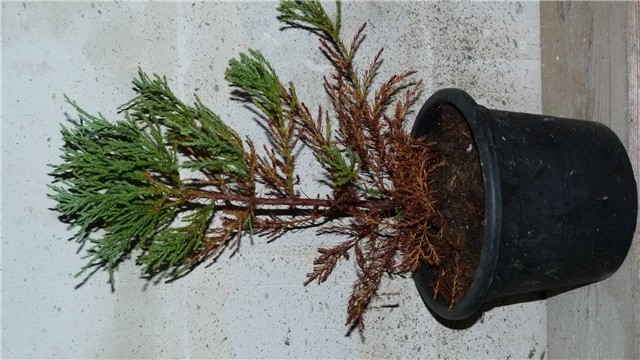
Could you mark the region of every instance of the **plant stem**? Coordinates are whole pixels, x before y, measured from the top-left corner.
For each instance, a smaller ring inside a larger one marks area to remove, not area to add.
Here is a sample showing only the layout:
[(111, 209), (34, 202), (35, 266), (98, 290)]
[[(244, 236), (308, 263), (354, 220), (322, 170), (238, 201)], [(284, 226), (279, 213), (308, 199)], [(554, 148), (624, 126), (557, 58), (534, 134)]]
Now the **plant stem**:
[[(336, 205), (335, 200), (331, 199), (295, 198), (271, 198), (247, 196), (231, 193), (225, 193), (197, 190), (186, 192), (187, 198), (198, 199), (196, 198), (205, 199), (227, 201), (239, 202), (256, 206), (279, 206), (302, 207), (310, 207), (328, 209)], [(378, 209), (384, 211), (393, 209), (394, 207), (392, 202), (388, 200), (366, 200), (358, 199), (349, 204), (340, 204), (343, 206), (347, 205), (353, 207), (364, 209)]]

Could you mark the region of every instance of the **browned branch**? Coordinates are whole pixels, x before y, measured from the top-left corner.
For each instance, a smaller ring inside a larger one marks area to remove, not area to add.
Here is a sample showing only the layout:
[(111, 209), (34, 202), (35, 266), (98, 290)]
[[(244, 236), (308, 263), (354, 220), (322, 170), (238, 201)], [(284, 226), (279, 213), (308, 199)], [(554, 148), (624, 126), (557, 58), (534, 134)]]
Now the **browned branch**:
[(375, 209), (383, 211), (388, 211), (394, 208), (393, 202), (389, 200), (370, 200), (356, 199), (347, 204), (339, 203), (334, 199), (293, 198), (273, 198), (246, 196), (234, 193), (224, 193), (200, 190), (187, 191), (186, 197), (193, 199), (205, 199), (236, 202), (239, 202), (256, 206), (286, 206), (299, 208), (302, 207), (308, 207), (329, 209), (338, 206), (342, 207), (349, 206), (361, 209)]

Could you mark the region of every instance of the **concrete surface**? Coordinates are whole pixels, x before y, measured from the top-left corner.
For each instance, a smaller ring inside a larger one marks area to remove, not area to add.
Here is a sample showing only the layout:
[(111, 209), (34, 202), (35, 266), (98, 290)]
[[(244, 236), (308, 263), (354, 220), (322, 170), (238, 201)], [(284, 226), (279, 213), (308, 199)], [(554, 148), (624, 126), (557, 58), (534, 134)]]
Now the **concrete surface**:
[[(353, 267), (345, 262), (325, 285), (302, 286), (318, 246), (339, 240), (305, 231), (286, 236), (268, 245), (260, 238), (245, 242), (238, 255), (198, 269), (182, 280), (169, 284), (149, 284), (138, 278), (138, 270), (128, 261), (117, 274), (116, 292), (111, 293), (104, 273), (97, 274), (79, 289), (73, 275), (83, 264), (76, 244), (66, 241), (71, 235), (50, 209), (54, 204), (47, 198), (48, 164), (59, 162), (60, 128), (71, 108), (62, 101), (65, 92), (88, 110), (116, 118), (115, 109), (131, 96), (130, 81), (137, 67), (167, 75), (174, 90), (186, 100), (195, 92), (243, 134), (264, 138), (248, 110), (230, 100), (223, 74), (228, 59), (249, 47), (261, 49), (286, 81), (294, 80), (303, 99), (327, 102), (318, 83), (328, 67), (309, 35), (298, 31), (280, 32), (273, 3), (104, 3), (2, 2), (3, 100), (3, 160), (2, 348), (5, 358), (80, 358), (255, 357), (500, 358), (546, 358), (546, 308), (544, 300), (493, 308), (467, 330), (446, 329), (426, 311), (410, 278), (386, 281), (366, 317), (367, 330), (346, 336), (344, 304), (354, 276)], [(411, 67), (426, 81), (425, 97), (440, 87), (457, 86), (469, 91), (480, 104), (511, 110), (540, 112), (539, 3), (473, 3), (359, 2), (344, 6), (344, 27), (350, 35), (358, 22), (371, 21), (361, 55), (368, 60), (381, 45), (386, 48), (383, 76)], [(322, 191), (309, 175), (303, 178), (308, 193)], [(303, 159), (301, 174), (308, 174), (308, 162)]]
[[(638, 108), (640, 100), (638, 96), (638, 17), (640, 6), (637, 2), (571, 2), (541, 3), (542, 104), (544, 113), (557, 116), (586, 119), (602, 122), (613, 129), (629, 150), (638, 180), (638, 149)], [(636, 228), (636, 236), (629, 254), (618, 272), (607, 280), (548, 298), (548, 345), (550, 358), (600, 358), (639, 358), (640, 350), (640, 238)]]
[[(628, 148), (637, 182), (640, 177), (640, 57), (640, 3), (635, 2), (627, 4), (627, 56), (628, 78), (628, 93), (627, 97), (628, 105), (628, 124), (629, 128), (628, 135)], [(630, 271), (630, 279), (631, 283), (634, 288), (631, 302), (635, 307), (631, 312), (636, 316), (626, 319), (634, 322), (635, 333), (634, 354), (640, 354), (640, 228), (637, 227), (634, 239), (631, 255), (628, 266), (634, 271)]]

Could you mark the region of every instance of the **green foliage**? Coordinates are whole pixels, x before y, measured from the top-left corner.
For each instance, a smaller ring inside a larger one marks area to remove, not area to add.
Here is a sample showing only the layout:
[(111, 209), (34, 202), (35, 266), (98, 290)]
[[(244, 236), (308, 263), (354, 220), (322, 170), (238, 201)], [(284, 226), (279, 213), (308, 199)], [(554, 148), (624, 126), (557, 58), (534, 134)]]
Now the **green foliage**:
[(143, 255), (138, 258), (138, 263), (142, 265), (143, 271), (148, 274), (155, 274), (171, 268), (168, 278), (174, 278), (180, 276), (189, 271), (198, 263), (197, 259), (189, 262), (189, 258), (193, 256), (201, 246), (210, 222), (215, 210), (215, 204), (212, 203), (195, 210), (183, 220), (187, 225), (176, 228), (166, 228), (159, 231), (150, 244)]
[[(351, 59), (354, 54), (355, 49), (346, 49), (340, 33), (341, 21), (341, 2), (336, 0), (336, 16), (334, 20), (328, 15), (321, 2), (317, 1), (289, 0), (282, 0), (278, 6), (279, 20), (295, 28), (303, 28), (317, 34), (324, 41), (321, 48), (332, 62), (338, 73), (347, 72), (350, 80), (359, 88), (359, 81), (351, 68), (352, 64)], [(362, 163), (357, 153), (345, 142), (340, 142), (340, 146), (337, 145), (331, 130), (331, 124), (328, 120), (322, 132), (321, 115), (314, 121), (303, 109), (302, 122), (308, 134), (302, 138), (313, 148), (316, 158), (327, 170), (335, 187), (341, 187), (353, 183), (362, 169)], [(333, 85), (325, 80), (325, 88), (330, 92)], [(341, 77), (335, 73), (334, 78)]]
[[(281, 82), (277, 74), (266, 58), (259, 51), (249, 50), (248, 54), (241, 53), (238, 59), (232, 59), (225, 74), (231, 85), (237, 87), (246, 92), (252, 102), (267, 118), (267, 128), (272, 131), (273, 147), (283, 156), (283, 163), (293, 163), (292, 153), (296, 143), (293, 134), (294, 119), (298, 118), (305, 126), (314, 127), (313, 119), (306, 115), (298, 100), (293, 84), (289, 84), (289, 91)], [(340, 187), (352, 182), (359, 172), (357, 155), (346, 146), (343, 151), (332, 141), (330, 122), (325, 128), (324, 133), (318, 129), (315, 133), (303, 136), (302, 140), (313, 149), (316, 157), (329, 173), (330, 177), (335, 185)], [(320, 11), (325, 17), (324, 9), (318, 4), (308, 7), (305, 1), (301, 6), (312, 12)], [(299, 4), (291, 2), (295, 7)], [(319, 9), (314, 8), (319, 5)]]
[(261, 52), (249, 49), (248, 54), (240, 53), (238, 59), (231, 59), (225, 75), (231, 86), (238, 87), (248, 94), (265, 115), (276, 118), (280, 126), (284, 126), (283, 110), (281, 96), (281, 92), (283, 88), (279, 79), (274, 69), (262, 54)]
[(264, 119), (270, 142), (273, 148), (273, 152), (268, 154), (271, 167), (278, 170), (272, 172), (264, 167), (260, 167), (260, 175), (266, 185), (273, 190), (289, 196), (294, 196), (294, 178), (295, 158), (294, 153), (298, 140), (295, 134), (294, 108), (298, 104), (292, 84), (291, 90), (287, 91), (271, 65), (259, 51), (249, 50), (249, 54), (241, 53), (238, 59), (231, 59), (225, 75), (231, 86), (237, 87), (247, 95), (249, 100), (265, 115)]
[(222, 174), (245, 180), (249, 179), (249, 167), (240, 138), (237, 133), (223, 122), (219, 116), (203, 105), (197, 97), (194, 106), (187, 106), (175, 96), (169, 87), (166, 78), (155, 75), (151, 78), (139, 69), (138, 78), (133, 80), (134, 90), (137, 94), (134, 99), (121, 107), (121, 111), (127, 111), (131, 117), (143, 124), (153, 124), (166, 127), (166, 136), (168, 144), (190, 158), (182, 167), (204, 171), (214, 174)]
[[(80, 124), (72, 129), (62, 127), (62, 133), (64, 142), (62, 158), (65, 162), (54, 167), (53, 174), (59, 184), (52, 186), (53, 191), (52, 198), (58, 202), (57, 209), (72, 226), (79, 228), (75, 236), (76, 241), (84, 243), (89, 239), (92, 246), (89, 250), (88, 263), (84, 270), (96, 266), (107, 269), (113, 282), (113, 271), (121, 260), (137, 245), (145, 242), (161, 228), (167, 225), (174, 216), (177, 203), (168, 201), (168, 195), (174, 188), (181, 186), (178, 170), (176, 153), (165, 147), (162, 134), (157, 126), (150, 125), (147, 132), (142, 131), (133, 120), (129, 119), (111, 123), (101, 116), (93, 116), (69, 101), (79, 113)], [(99, 228), (105, 230), (100, 241), (89, 237)], [(152, 176), (161, 179), (152, 185), (149, 180)]]
[(333, 22), (326, 12), (320, 1), (285, 0), (280, 2), (277, 10), (280, 14), (278, 18), (280, 21), (294, 25), (302, 25), (308, 27), (312, 30), (317, 30), (325, 33), (325, 35), (331, 38), (338, 38), (341, 24), (341, 6), (340, 1), (337, 1), (337, 11), (336, 18)]
[[(135, 249), (141, 250), (137, 261), (148, 276), (163, 272), (171, 278), (190, 270), (200, 259), (194, 256), (200, 250), (210, 221), (214, 214), (215, 202), (205, 205), (190, 203), (192, 197), (180, 177), (179, 168), (200, 170), (211, 176), (229, 177), (241, 181), (250, 181), (252, 176), (248, 159), (239, 136), (198, 99), (193, 107), (186, 105), (177, 98), (168, 86), (166, 79), (158, 76), (150, 77), (140, 70), (139, 77), (133, 81), (136, 97), (120, 108), (128, 113), (124, 120), (110, 122), (103, 117), (91, 115), (69, 100), (67, 101), (79, 112), (79, 123), (73, 128), (63, 128), (62, 164), (54, 166), (52, 174), (58, 183), (50, 187), (54, 190), (51, 198), (57, 201), (57, 209), (74, 228), (79, 228), (74, 238), (83, 244), (89, 242), (91, 246), (86, 257), (88, 261), (82, 272), (93, 267), (107, 269), (112, 285), (114, 271), (120, 262)], [(194, 207), (197, 209), (184, 218), (185, 226), (171, 227), (178, 214)], [(187, 155), (190, 159), (179, 163), (177, 152)], [(104, 231), (96, 236), (99, 229)]]
[(362, 32), (364, 29), (364, 24), (357, 32), (349, 49), (346, 45), (340, 33), (341, 23), (341, 2), (336, 0), (336, 17), (333, 21), (325, 10), (321, 2), (316, 0), (282, 0), (277, 9), (279, 13), (278, 19), (282, 22), (294, 28), (300, 28), (311, 32), (317, 35), (321, 38), (321, 49), (324, 54), (334, 64), (334, 69), (340, 72), (347, 72), (348, 80), (354, 84), (359, 91), (361, 86), (352, 62), (357, 48), (362, 39)]
[(316, 157), (325, 167), (329, 171), (334, 187), (341, 187), (353, 182), (360, 172), (359, 161), (356, 153), (355, 153), (348, 148), (343, 152), (334, 144), (327, 144)]
[(368, 197), (373, 198), (379, 198), (383, 196), (383, 192), (380, 188), (374, 187), (372, 188), (366, 188), (365, 191)]

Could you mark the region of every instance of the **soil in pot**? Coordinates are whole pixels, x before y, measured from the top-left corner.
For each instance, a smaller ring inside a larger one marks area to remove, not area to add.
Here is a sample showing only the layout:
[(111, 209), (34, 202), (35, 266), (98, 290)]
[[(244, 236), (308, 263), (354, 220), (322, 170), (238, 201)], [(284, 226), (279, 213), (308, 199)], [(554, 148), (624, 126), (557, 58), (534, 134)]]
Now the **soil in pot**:
[(434, 195), (441, 218), (437, 225), (438, 235), (432, 242), (440, 251), (441, 263), (433, 267), (433, 287), (435, 299), (451, 306), (464, 297), (477, 269), (482, 248), (484, 213), (484, 190), (482, 170), (478, 153), (470, 129), (462, 114), (454, 106), (444, 103), (438, 107), (435, 127), (425, 136), (434, 143), (434, 150), (443, 164), (433, 172)]

